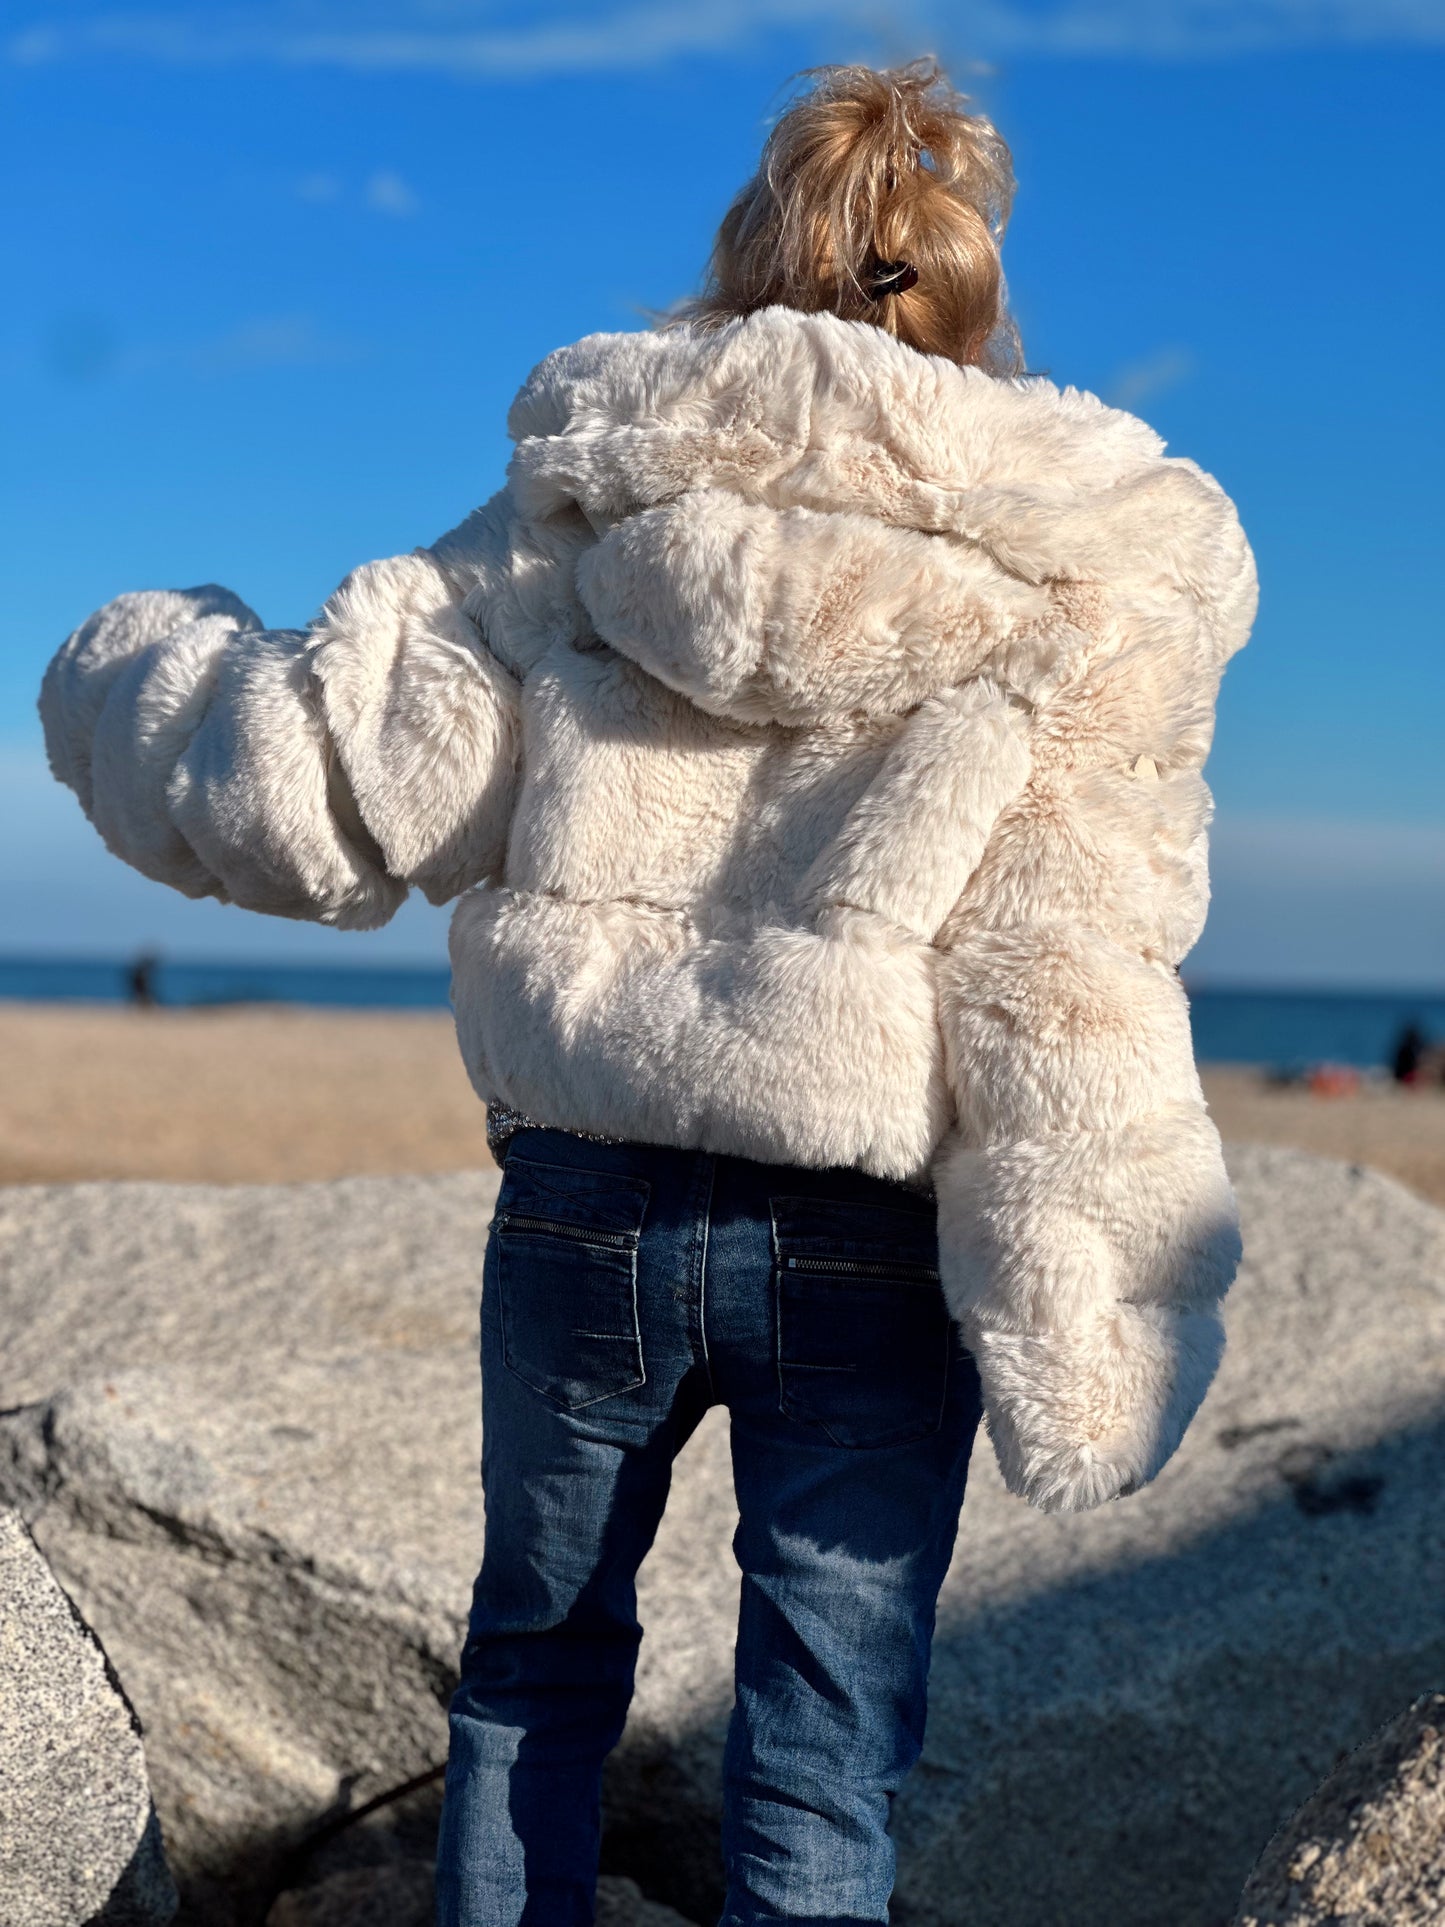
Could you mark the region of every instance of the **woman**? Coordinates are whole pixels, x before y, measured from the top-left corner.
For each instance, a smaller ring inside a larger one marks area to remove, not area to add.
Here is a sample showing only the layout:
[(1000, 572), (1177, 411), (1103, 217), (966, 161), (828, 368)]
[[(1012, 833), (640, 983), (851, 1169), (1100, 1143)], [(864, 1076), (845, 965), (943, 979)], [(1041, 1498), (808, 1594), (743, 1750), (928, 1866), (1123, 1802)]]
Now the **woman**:
[(1019, 373), (997, 250), (1013, 187), (1005, 144), (923, 63), (896, 72), (828, 68), (783, 116), (721, 230), (705, 295), (657, 332), (591, 337), (546, 359), (517, 396), (507, 487), (432, 547), (357, 570), (304, 633), (274, 633), (222, 589), (120, 597), (64, 645), (41, 697), (51, 758), (117, 854), (188, 893), (362, 929), (385, 922), (411, 886), (450, 899), (457, 1032), (505, 1172), (486, 1256), (483, 1320), (487, 1536), (453, 1722), (438, 1883), (445, 1927), (566, 1927), (592, 1919), (601, 1761), (621, 1732), (638, 1648), (633, 1578), (662, 1515), (673, 1457), (711, 1403), (728, 1405), (741, 1523), (737, 1700), (726, 1753), (726, 1923), (884, 1922), (893, 1875), (889, 1803), (920, 1750), (930, 1635), (981, 1411), (1010, 1488), (1045, 1510), (1091, 1507), (1150, 1481), (1173, 1452), (1216, 1367), (1238, 1243), (1230, 1191), (1194, 1069), (1178, 966), (1205, 914), (1206, 756), (1217, 680), (1253, 616), (1253, 562), (1227, 498), (1136, 419)]

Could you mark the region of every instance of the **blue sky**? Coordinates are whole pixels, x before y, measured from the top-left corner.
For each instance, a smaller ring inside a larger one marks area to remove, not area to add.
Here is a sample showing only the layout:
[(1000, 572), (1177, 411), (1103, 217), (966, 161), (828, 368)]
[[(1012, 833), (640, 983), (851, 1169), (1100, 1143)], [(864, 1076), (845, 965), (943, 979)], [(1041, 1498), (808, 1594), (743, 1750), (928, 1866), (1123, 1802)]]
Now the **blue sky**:
[(45, 776), (32, 699), (49, 652), (91, 608), (124, 588), (222, 580), (276, 624), (301, 622), (354, 563), (430, 540), (496, 487), (505, 464), (504, 407), (529, 367), (562, 339), (632, 325), (693, 287), (718, 216), (747, 171), (789, 74), (814, 61), (940, 51), (1013, 141), (1021, 190), (1005, 257), (1031, 366), (1131, 406), (1221, 478), (1239, 502), (1260, 559), (1264, 603), (1254, 641), (1228, 672), (1210, 775), (1218, 800), (1214, 919), (1189, 968), (1196, 981), (1445, 984), (1445, 652), (1436, 575), (1445, 507), (1439, 212), (1445, 144), (1445, 0), (1089, 0), (875, 7), (810, 0), (655, 0), (519, 7), (468, 0), (255, 0), (255, 4), (116, 8), (76, 0), (7, 0), (0, 35), (0, 236), (9, 295), (0, 312), (0, 607), (0, 950), (113, 954), (156, 942), (176, 956), (440, 957), (445, 918), (416, 905), (376, 937), (346, 937), (175, 898), (106, 857), (71, 798)]

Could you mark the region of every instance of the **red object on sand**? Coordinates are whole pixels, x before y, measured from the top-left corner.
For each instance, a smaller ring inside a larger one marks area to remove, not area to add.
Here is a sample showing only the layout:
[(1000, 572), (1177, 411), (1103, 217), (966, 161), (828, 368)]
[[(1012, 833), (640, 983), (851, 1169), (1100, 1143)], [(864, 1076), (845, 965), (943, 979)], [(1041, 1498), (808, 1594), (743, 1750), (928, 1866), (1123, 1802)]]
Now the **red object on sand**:
[(1352, 1067), (1324, 1064), (1312, 1068), (1307, 1080), (1308, 1086), (1313, 1094), (1325, 1097), (1341, 1097), (1357, 1094), (1361, 1084), (1360, 1072)]

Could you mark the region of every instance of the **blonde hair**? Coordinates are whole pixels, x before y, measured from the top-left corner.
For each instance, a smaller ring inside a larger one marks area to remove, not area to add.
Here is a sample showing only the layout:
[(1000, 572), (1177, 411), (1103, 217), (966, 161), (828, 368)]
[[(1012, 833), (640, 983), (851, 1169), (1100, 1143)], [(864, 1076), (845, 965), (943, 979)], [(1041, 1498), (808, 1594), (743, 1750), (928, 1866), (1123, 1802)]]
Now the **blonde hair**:
[(757, 172), (738, 194), (719, 228), (703, 291), (675, 317), (712, 327), (773, 304), (871, 322), (916, 349), (1004, 374), (1019, 372), (1022, 352), (1007, 306), (999, 249), (1015, 189), (1009, 146), (985, 115), (967, 112), (968, 101), (950, 86), (935, 60), (927, 57), (887, 71), (845, 64), (809, 70), (810, 88), (791, 103), (768, 135)]

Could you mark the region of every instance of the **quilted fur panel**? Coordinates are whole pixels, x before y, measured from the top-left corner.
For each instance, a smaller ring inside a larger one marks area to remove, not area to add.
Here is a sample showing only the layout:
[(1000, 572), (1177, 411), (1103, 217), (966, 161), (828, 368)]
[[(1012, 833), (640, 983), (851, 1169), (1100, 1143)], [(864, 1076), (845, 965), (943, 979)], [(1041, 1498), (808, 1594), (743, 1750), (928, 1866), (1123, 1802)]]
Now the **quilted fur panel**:
[(1117, 1130), (1063, 1133), (973, 1151), (956, 1135), (939, 1161), (940, 1237), (946, 1254), (951, 1304), (957, 1316), (1004, 1329), (1035, 1333), (1078, 1324), (1115, 1300), (1208, 1306), (1226, 1291), (1240, 1254), (1232, 1195), (1213, 1128), (1201, 1106), (1181, 1103), (1148, 1114)]
[(377, 869), (345, 834), (330, 808), (324, 716), (310, 676), (306, 639), (300, 633), (264, 632), (236, 639), (222, 659), (212, 700), (170, 778), (166, 798), (173, 821), (203, 864), (218, 877), (231, 901), (275, 915), (322, 920), (346, 928), (366, 929), (387, 920), (404, 894), (404, 887)]
[(560, 647), (541, 661), (524, 697), (524, 787), (509, 860), (508, 880), (519, 889), (549, 892), (581, 901), (621, 899), (679, 908), (713, 894), (730, 855), (757, 767), (770, 748), (762, 731), (736, 728), (705, 714), (625, 660), (609, 652), (591, 655)]
[(967, 937), (939, 960), (939, 1004), (964, 1141), (982, 1147), (1060, 1132), (1113, 1130), (1165, 1104), (1200, 1102), (1185, 996), (1174, 973), (1076, 924), (1032, 924)]
[(517, 771), (519, 724), (517, 684), (481, 642), (436, 560), (420, 553), (370, 565), (349, 577), (328, 601), (315, 628), (311, 667), (320, 687), (326, 722), (359, 813), (391, 876), (419, 885), (432, 902), (445, 902), (476, 882), (500, 875)]
[(989, 1433), (1008, 1488), (1045, 1512), (1085, 1510), (1137, 1490), (1156, 1476), (1177, 1448), (1216, 1373), (1225, 1341), (1218, 1307), (1196, 1309), (1118, 1304), (1100, 1310), (1082, 1325), (1033, 1334), (1002, 1332), (967, 1321), (964, 1333), (980, 1367)]
[(261, 629), (260, 618), (229, 590), (213, 585), (182, 591), (139, 591), (119, 596), (88, 618), (63, 644), (46, 671), (39, 704), (50, 766), (56, 777), (74, 790), (87, 814), (92, 807), (91, 750), (95, 729), (113, 681), (136, 652), (181, 627), (207, 617), (218, 617), (235, 630)]
[(761, 722), (801, 724), (854, 712), (896, 714), (977, 672), (993, 650), (1050, 622), (1049, 591), (1009, 576), (977, 545), (959, 538), (885, 527), (868, 515), (770, 508), (720, 489), (701, 489), (618, 522), (580, 560), (578, 587), (598, 634), (705, 709)]
[(811, 927), (825, 909), (813, 886), (818, 869), (881, 771), (908, 722), (898, 719), (855, 716), (805, 730), (775, 729), (762, 732), (765, 745), (735, 825), (734, 840), (706, 914), (731, 919), (731, 934), (740, 934), (757, 923), (799, 923)]
[(505, 488), (435, 544), (430, 551), (447, 574), (467, 616), (479, 627), (492, 654), (519, 678), (525, 677), (548, 650), (560, 643), (570, 647), (590, 635), (590, 625), (576, 586), (577, 563), (596, 539), (590, 523), (573, 505), (566, 505), (550, 516), (529, 519), (519, 516), (511, 492)]
[(1008, 930), (1045, 912), (1052, 921), (1086, 927), (1140, 956), (1176, 966), (1196, 942), (1209, 901), (1204, 841), (1212, 803), (1202, 776), (1193, 769), (1161, 774), (1145, 759), (1141, 769), (1096, 769), (1081, 775), (1055, 769), (1036, 770), (997, 821), (983, 858), (940, 935), (948, 946), (981, 929)]
[(463, 898), (452, 923), (453, 992), (463, 1051), (483, 1090), (534, 1116), (562, 1112), (573, 1127), (609, 1135), (712, 1149), (777, 1162), (854, 1166), (881, 1174), (921, 1176), (946, 1121), (948, 1107), (927, 947), (866, 917), (839, 917), (821, 931), (762, 927), (747, 941), (704, 940), (683, 916), (622, 903), (578, 904), (502, 891), (480, 891)]
[(1030, 766), (1022, 717), (989, 682), (975, 681), (922, 703), (902, 727), (879, 771), (805, 881), (805, 890), (813, 903), (866, 909), (931, 941), (981, 860), (999, 817), (1024, 784)]
[(218, 878), (200, 861), (170, 815), (167, 790), (172, 771), (191, 741), (214, 692), (224, 654), (237, 632), (229, 616), (210, 615), (180, 627), (126, 659), (111, 683), (92, 738), (92, 820), (110, 849), (144, 874), (195, 898), (227, 894)]
[(685, 331), (587, 338), (541, 363), (514, 404), (509, 425), (519, 448), (511, 470), (521, 508), (531, 515), (570, 500), (604, 521), (672, 498), (687, 488), (726, 486), (777, 505), (857, 510), (903, 526), (937, 530), (959, 526), (960, 498), (983, 483), (1076, 486), (1081, 478), (1107, 490), (1158, 456), (1162, 444), (1144, 424), (1083, 394), (1038, 382), (1003, 382), (915, 352), (867, 325), (772, 308), (707, 336)]

